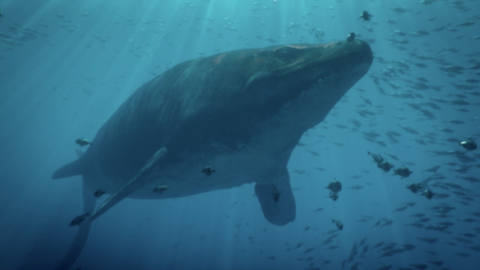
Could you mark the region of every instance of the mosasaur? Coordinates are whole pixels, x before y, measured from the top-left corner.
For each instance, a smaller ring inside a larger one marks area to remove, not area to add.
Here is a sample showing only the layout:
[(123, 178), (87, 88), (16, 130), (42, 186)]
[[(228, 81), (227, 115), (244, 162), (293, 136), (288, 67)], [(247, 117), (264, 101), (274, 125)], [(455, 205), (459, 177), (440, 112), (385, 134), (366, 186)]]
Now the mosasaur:
[[(295, 220), (296, 208), (287, 168), (289, 157), (304, 132), (321, 122), (344, 94), (369, 70), (373, 57), (369, 45), (362, 40), (348, 40), (326, 44), (298, 44), (232, 51), (192, 60), (176, 65), (146, 83), (132, 94), (100, 129), (85, 154), (77, 160), (62, 167), (53, 174), (54, 179), (78, 175), (83, 177), (84, 213), (72, 220), (71, 225), (81, 225), (75, 242), (62, 265), (71, 264), (84, 245), (92, 221), (124, 198), (164, 199), (185, 196), (252, 183), (261, 208), (266, 219), (275, 225), (284, 225)], [(106, 199), (95, 209), (95, 194), (105, 194)]]

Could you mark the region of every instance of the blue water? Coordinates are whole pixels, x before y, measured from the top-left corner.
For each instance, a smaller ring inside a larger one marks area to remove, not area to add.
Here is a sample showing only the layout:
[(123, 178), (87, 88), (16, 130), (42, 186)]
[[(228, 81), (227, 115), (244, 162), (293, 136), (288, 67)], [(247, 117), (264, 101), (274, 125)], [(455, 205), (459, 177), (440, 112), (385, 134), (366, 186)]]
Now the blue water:
[[(480, 0), (412, 0), (394, 1), (366, 0), (197, 0), (185, 1), (121, 0), (85, 1), (35, 0), (0, 0), (0, 269), (53, 269), (64, 256), (76, 232), (68, 223), (82, 211), (81, 177), (51, 181), (51, 175), (58, 167), (76, 158), (80, 149), (73, 141), (79, 137), (91, 138), (114, 111), (141, 84), (182, 61), (229, 50), (293, 43), (319, 43), (344, 40), (351, 31), (371, 45), (375, 58), (369, 73), (348, 92), (322, 123), (304, 134), (288, 165), (297, 206), (297, 220), (285, 226), (274, 226), (264, 219), (251, 185), (181, 198), (162, 200), (124, 200), (94, 222), (88, 241), (74, 269), (460, 269), (480, 269), (480, 149), (468, 151), (459, 145), (460, 140), (470, 138), (480, 143)], [(406, 178), (379, 169), (367, 152), (380, 154), (397, 168), (407, 167), (414, 172)], [(344, 185), (337, 201), (331, 200), (326, 186), (336, 178)], [(435, 195), (431, 199), (409, 190), (407, 185), (423, 182)], [(373, 15), (369, 22), (359, 18), (364, 9)], [(331, 219), (340, 220), (344, 226), (340, 231)]]

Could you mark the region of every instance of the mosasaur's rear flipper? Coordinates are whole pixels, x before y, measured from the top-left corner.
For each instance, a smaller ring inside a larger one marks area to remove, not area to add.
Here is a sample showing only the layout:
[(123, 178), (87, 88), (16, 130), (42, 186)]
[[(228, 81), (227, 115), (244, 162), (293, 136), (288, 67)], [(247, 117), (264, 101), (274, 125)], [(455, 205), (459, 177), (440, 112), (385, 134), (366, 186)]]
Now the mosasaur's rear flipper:
[(67, 164), (55, 171), (51, 178), (55, 179), (64, 178), (72, 176), (79, 175), (83, 173), (83, 169), (82, 158)]
[(260, 203), (264, 215), (267, 220), (273, 224), (278, 225), (284, 225), (294, 220), (296, 215), (296, 209), (295, 200), (290, 186), (288, 172), (285, 171), (273, 184), (255, 184), (255, 193)]
[[(145, 184), (145, 180), (148, 180), (148, 176), (151, 171), (156, 164), (166, 155), (167, 151), (166, 147), (162, 147), (152, 155), (152, 156), (136, 175), (131, 179), (115, 193), (114, 193), (101, 204), (93, 213), (87, 212), (77, 217), (72, 220), (71, 225), (79, 225), (85, 223), (89, 223), (104, 213), (120, 201), (136, 190), (141, 187)], [(83, 222), (87, 220), (90, 222)]]

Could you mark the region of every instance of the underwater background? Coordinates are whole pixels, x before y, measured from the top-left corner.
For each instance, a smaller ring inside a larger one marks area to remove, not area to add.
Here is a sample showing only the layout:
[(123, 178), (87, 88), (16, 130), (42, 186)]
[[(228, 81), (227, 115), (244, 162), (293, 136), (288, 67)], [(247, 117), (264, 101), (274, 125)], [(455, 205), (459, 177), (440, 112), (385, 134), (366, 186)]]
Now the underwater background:
[[(74, 238), (77, 228), (68, 226), (70, 221), (82, 211), (81, 177), (52, 180), (51, 175), (58, 167), (74, 159), (83, 148), (74, 143), (77, 138), (93, 139), (97, 131), (109, 117), (140, 85), (182, 61), (230, 50), (294, 43), (322, 43), (345, 40), (350, 32), (371, 45), (375, 57), (368, 74), (349, 90), (323, 122), (305, 133), (292, 155), (288, 167), (297, 207), (296, 221), (285, 226), (271, 225), (264, 217), (250, 185), (180, 198), (161, 200), (124, 200), (94, 222), (87, 243), (73, 269), (428, 269), (480, 269), (480, 150), (461, 146), (461, 140), (480, 141), (480, 1), (474, 0), (184, 0), (70, 0), (0, 0), (0, 269), (54, 269), (62, 259)], [(337, 179), (343, 187), (335, 201), (327, 185)], [(395, 167), (386, 172), (372, 157), (380, 157)], [(368, 20), (360, 17), (364, 10), (373, 16)], [(395, 170), (404, 168), (413, 172), (409, 175)]]

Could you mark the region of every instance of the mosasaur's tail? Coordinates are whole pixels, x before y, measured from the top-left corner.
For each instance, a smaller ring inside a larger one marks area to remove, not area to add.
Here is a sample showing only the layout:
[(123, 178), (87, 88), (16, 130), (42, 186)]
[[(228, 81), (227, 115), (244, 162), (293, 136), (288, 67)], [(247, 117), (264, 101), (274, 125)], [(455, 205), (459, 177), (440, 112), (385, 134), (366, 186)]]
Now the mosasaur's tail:
[[(89, 233), (91, 226), (92, 222), (83, 222), (79, 227), (74, 239), (59, 265), (56, 268), (56, 270), (66, 270), (70, 269), (75, 262), (79, 256), (85, 245), (88, 238)], [(84, 212), (92, 213), (94, 209), (95, 205), (95, 199), (90, 190), (86, 186), (84, 180), (83, 187), (83, 196)]]

